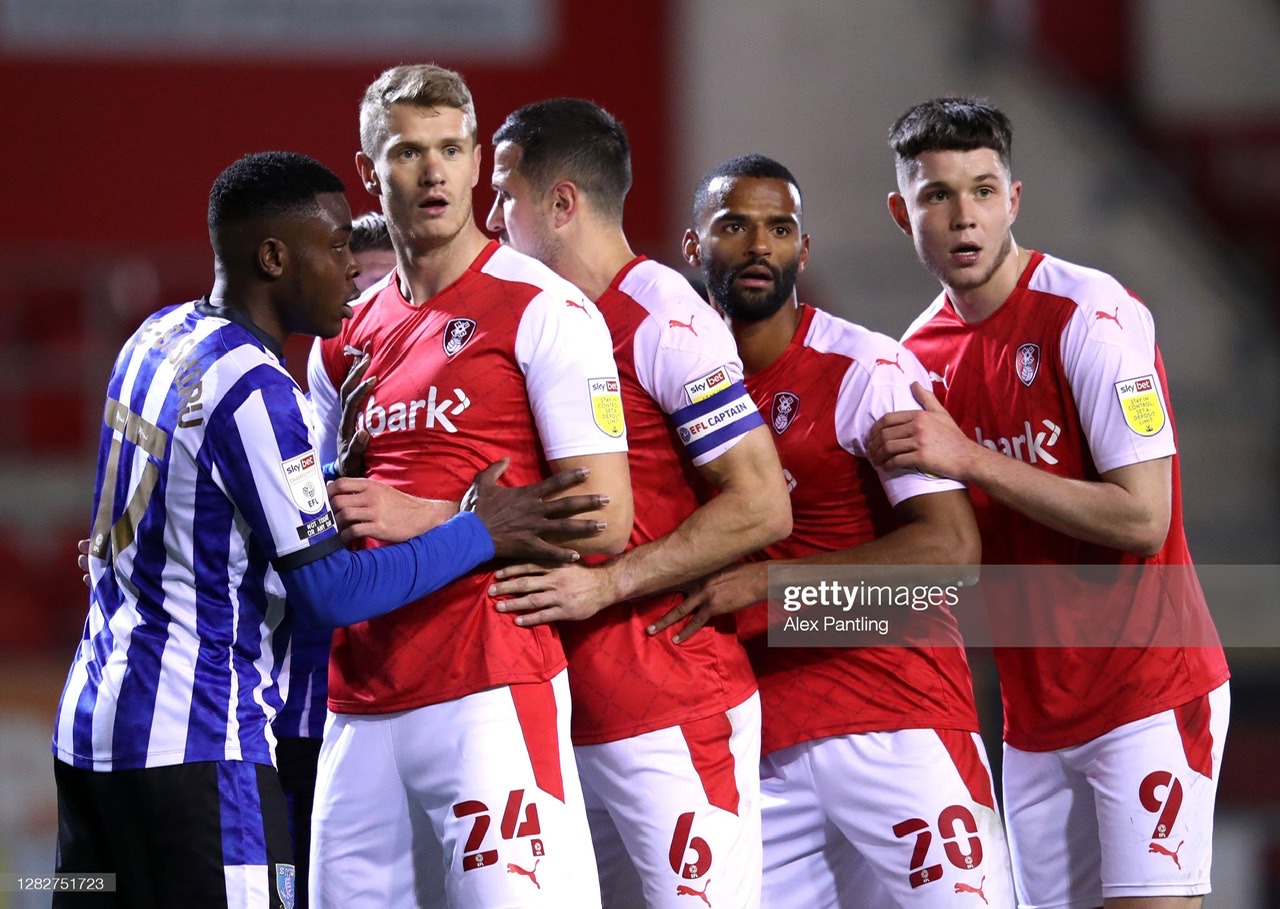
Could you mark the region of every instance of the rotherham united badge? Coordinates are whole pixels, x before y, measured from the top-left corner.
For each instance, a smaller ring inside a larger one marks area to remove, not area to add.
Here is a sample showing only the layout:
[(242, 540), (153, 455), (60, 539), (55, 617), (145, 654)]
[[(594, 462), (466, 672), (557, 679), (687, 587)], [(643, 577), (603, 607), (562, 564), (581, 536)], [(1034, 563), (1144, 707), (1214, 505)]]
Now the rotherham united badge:
[(780, 435), (788, 429), (797, 414), (800, 401), (799, 397), (793, 393), (784, 391), (775, 393), (773, 397), (771, 413), (771, 423), (775, 433)]
[(1029, 388), (1037, 376), (1040, 363), (1040, 346), (1035, 343), (1024, 343), (1016, 350), (1015, 370), (1019, 380)]
[(443, 348), (447, 357), (451, 358), (463, 349), (473, 336), (477, 324), (473, 319), (459, 318), (448, 321), (443, 334)]

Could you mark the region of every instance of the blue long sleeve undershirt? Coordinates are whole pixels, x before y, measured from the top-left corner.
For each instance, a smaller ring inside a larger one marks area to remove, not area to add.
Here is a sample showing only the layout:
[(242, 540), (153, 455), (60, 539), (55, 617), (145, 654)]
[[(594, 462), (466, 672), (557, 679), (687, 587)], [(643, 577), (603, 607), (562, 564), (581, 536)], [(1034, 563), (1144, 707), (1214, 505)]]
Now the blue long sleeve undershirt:
[(493, 541), (484, 523), (471, 512), (460, 513), (437, 527), (406, 542), (355, 552), (340, 548), (317, 560), (280, 572), (289, 604), (304, 622), (317, 629), (341, 627), (374, 618), (431, 593), (494, 557)]

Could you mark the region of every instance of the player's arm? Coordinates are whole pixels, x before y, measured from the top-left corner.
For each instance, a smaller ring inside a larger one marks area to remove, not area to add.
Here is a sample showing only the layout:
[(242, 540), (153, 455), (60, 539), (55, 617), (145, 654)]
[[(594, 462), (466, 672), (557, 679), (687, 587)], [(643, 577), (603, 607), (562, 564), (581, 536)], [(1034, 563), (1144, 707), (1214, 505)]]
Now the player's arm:
[(481, 471), (463, 503), (463, 512), (430, 531), (405, 542), (354, 553), (336, 546), (337, 537), (312, 549), (301, 550), (276, 560), (291, 605), (313, 628), (339, 627), (379, 616), (438, 589), (495, 557), (536, 558), (555, 561), (575, 559), (577, 554), (544, 541), (544, 535), (586, 535), (597, 527), (594, 521), (563, 516), (600, 507), (598, 496), (555, 497), (587, 479), (587, 470), (564, 471), (535, 485), (511, 488), (498, 486), (497, 480), (508, 464), (503, 460)]
[(853, 565), (884, 566), (905, 564), (975, 566), (981, 561), (980, 537), (967, 492), (962, 489), (948, 489), (943, 491), (920, 494), (899, 502), (894, 508), (899, 526), (887, 534), (855, 547), (813, 554), (802, 558), (756, 562), (731, 567), (707, 579), (680, 604), (647, 629), (652, 635), (687, 618), (687, 622), (672, 639), (677, 643), (687, 640), (713, 617), (732, 612), (766, 601), (768, 597), (768, 567), (779, 565)]
[(556, 537), (556, 542), (582, 554), (609, 555), (621, 552), (627, 546), (634, 519), (634, 511), (629, 466), (626, 451), (560, 458), (549, 462), (553, 471), (585, 469), (590, 473), (588, 479), (575, 491), (575, 495), (598, 495), (602, 504), (597, 510), (585, 513), (581, 517), (599, 522), (603, 528), (600, 532), (586, 535)]
[(875, 426), (870, 450), (873, 463), (885, 469), (910, 468), (951, 477), (985, 490), (992, 498), (1049, 527), (1081, 540), (1146, 556), (1156, 554), (1163, 545), (1170, 522), (1172, 487), (1170, 458), (1164, 457), (1112, 469), (1093, 482), (1054, 475), (988, 448), (966, 437), (932, 393), (915, 383), (913, 390), (925, 410), (891, 413), (882, 418)]
[(738, 438), (736, 444), (697, 469), (720, 493), (696, 510), (667, 535), (628, 551), (599, 567), (568, 566), (543, 573), (532, 566), (517, 566), (497, 572), (499, 582), (491, 588), (492, 595), (513, 597), (498, 604), (499, 611), (527, 613), (516, 621), (527, 626), (567, 619), (583, 619), (612, 604), (683, 585), (790, 534), (791, 526), (790, 505), (778, 455), (766, 427), (757, 425)]

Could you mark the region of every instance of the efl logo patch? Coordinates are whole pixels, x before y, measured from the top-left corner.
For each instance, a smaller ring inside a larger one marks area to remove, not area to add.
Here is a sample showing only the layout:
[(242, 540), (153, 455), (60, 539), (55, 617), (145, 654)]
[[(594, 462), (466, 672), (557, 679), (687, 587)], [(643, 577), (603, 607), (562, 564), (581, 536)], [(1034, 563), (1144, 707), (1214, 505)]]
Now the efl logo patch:
[(771, 424), (776, 434), (780, 435), (788, 429), (798, 413), (800, 399), (798, 395), (790, 392), (783, 391), (774, 393), (771, 411)]
[(474, 335), (477, 323), (473, 320), (468, 318), (457, 318), (449, 321), (446, 325), (442, 337), (443, 349), (447, 357), (451, 358), (464, 348)]
[(292, 499), (302, 512), (309, 514), (316, 514), (325, 508), (324, 491), (325, 487), (318, 457), (313, 450), (281, 463)]
[(1035, 343), (1026, 343), (1017, 348), (1015, 360), (1015, 373), (1024, 386), (1030, 387), (1037, 376), (1041, 358), (1040, 354), (1041, 350), (1039, 345)]
[(622, 401), (620, 393), (620, 384), (617, 378), (604, 377), (588, 379), (593, 418), (597, 426), (610, 437), (617, 438), (621, 437), (625, 430)]
[(1115, 383), (1115, 389), (1128, 427), (1137, 434), (1143, 436), (1153, 436), (1163, 429), (1166, 419), (1163, 403), (1153, 375), (1148, 375)]
[(697, 403), (728, 387), (732, 384), (726, 367), (721, 366), (707, 375), (688, 383), (684, 387), (691, 403)]
[(296, 877), (295, 866), (291, 864), (278, 864), (276, 866), (276, 889), (283, 909), (294, 909), (296, 900)]

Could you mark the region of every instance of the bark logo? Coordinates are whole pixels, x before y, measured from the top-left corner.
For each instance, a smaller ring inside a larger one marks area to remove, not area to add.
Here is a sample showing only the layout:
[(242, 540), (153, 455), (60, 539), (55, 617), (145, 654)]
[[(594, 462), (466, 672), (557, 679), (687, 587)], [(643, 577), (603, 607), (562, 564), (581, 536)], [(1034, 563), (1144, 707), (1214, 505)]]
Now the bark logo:
[(452, 418), (458, 416), (470, 406), (471, 402), (463, 390), (455, 387), (452, 391), (453, 397), (444, 397), (434, 385), (429, 388), (426, 398), (406, 402), (398, 401), (385, 406), (379, 404), (375, 396), (371, 394), (366, 404), (364, 412), (358, 418), (357, 427), (366, 429), (371, 435), (376, 436), (386, 432), (398, 432), (415, 430), (420, 427), (430, 429), (440, 426), (448, 433), (458, 432)]
[(1039, 421), (1044, 430), (1036, 432), (1030, 421), (1024, 421), (1024, 432), (1008, 438), (1002, 437), (995, 439), (986, 438), (981, 428), (975, 428), (976, 441), (992, 450), (999, 451), (1018, 460), (1033, 464), (1042, 463), (1055, 466), (1059, 459), (1048, 451), (1059, 440), (1062, 428), (1047, 419)]

